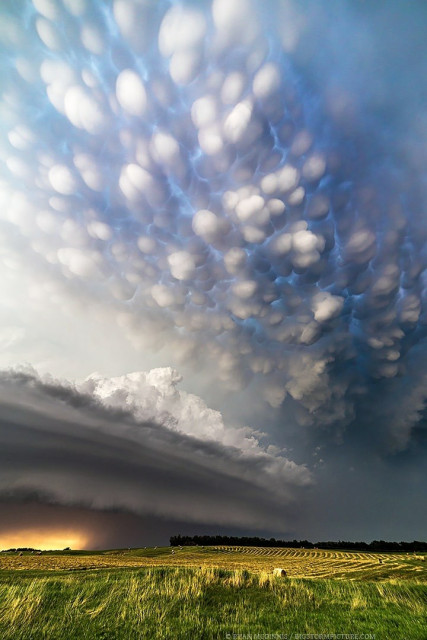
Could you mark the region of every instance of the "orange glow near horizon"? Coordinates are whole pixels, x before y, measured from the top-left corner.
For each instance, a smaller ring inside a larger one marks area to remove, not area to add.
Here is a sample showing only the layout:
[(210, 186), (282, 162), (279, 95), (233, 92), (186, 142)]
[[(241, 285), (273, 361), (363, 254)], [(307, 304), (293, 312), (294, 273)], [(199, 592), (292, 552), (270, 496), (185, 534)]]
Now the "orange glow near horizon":
[(61, 550), (69, 547), (74, 550), (81, 549), (85, 549), (88, 543), (88, 536), (81, 531), (69, 530), (60, 530), (27, 529), (17, 531), (4, 533), (0, 533), (0, 550), (4, 550), (12, 548), (32, 548), (40, 550)]

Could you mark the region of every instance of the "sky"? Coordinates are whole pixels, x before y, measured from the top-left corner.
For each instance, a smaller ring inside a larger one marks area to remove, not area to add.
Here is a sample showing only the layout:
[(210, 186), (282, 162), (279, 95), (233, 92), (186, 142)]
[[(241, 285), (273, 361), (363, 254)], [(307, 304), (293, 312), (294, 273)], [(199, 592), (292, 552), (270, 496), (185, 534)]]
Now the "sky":
[(427, 8), (424, 2), (329, 0), (176, 0), (2, 0), (0, 14), (0, 549), (15, 546), (108, 548), (168, 543), (169, 535), (215, 533), (320, 540), (424, 539), (426, 530), (427, 270), (427, 75), (426, 50)]

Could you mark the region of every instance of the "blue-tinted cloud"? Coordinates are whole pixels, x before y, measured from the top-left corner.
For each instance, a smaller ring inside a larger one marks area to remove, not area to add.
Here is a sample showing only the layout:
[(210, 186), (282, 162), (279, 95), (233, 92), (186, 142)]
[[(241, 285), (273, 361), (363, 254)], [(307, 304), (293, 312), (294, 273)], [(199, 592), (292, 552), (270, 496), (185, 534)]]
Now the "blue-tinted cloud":
[[(25, 336), (43, 334), (43, 309), (70, 310), (78, 303), (108, 316), (137, 348), (167, 349), (172, 361), (181, 359), (184, 367), (202, 371), (229, 390), (254, 389), (257, 399), (277, 408), (283, 405), (302, 426), (330, 426), (341, 435), (363, 406), (375, 414), (380, 392), (388, 420), (380, 423), (390, 449), (406, 448), (425, 402), (422, 358), (426, 317), (425, 188), (421, 147), (426, 115), (414, 87), (423, 74), (411, 45), (396, 44), (395, 34), (417, 24), (417, 15), (399, 24), (399, 2), (389, 22), (393, 37), (374, 30), (384, 17), (381, 11), (321, 3), (307, 11), (291, 1), (274, 3), (268, 13), (261, 4), (247, 0), (198, 3), (139, 2), (124, 0), (103, 3), (38, 0), (2, 3), (1, 212), (2, 293), (10, 308), (3, 341), (16, 349)], [(20, 312), (13, 296), (18, 284), (30, 293), (38, 330), (12, 320)], [(393, 75), (389, 66), (400, 57), (408, 64)]]

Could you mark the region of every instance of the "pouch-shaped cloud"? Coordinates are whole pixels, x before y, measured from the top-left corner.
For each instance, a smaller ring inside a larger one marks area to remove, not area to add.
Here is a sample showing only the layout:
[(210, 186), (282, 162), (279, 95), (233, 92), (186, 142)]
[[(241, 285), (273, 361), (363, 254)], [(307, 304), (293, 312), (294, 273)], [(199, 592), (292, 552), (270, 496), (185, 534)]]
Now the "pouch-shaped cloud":
[(168, 257), (168, 261), (170, 268), (171, 273), (173, 277), (179, 280), (190, 280), (194, 274), (195, 269), (195, 265), (194, 260), (191, 254), (185, 251), (180, 251), (172, 253)]
[(229, 226), (226, 220), (220, 218), (212, 212), (206, 209), (204, 210), (197, 211), (193, 217), (192, 226), (194, 233), (204, 239), (206, 243), (210, 244), (222, 236)]
[(49, 172), (49, 180), (54, 190), (61, 194), (66, 195), (70, 195), (75, 192), (77, 187), (77, 183), (69, 168), (64, 165), (54, 165)]
[(103, 110), (103, 106), (97, 102), (96, 97), (92, 95), (86, 90), (79, 86), (72, 86), (66, 90), (64, 97), (64, 108), (65, 114), (73, 125), (78, 128), (83, 129), (92, 134), (97, 135), (105, 132), (107, 127), (109, 118), (107, 113)]
[(317, 322), (323, 322), (339, 315), (344, 303), (344, 299), (339, 296), (330, 295), (327, 291), (316, 295), (313, 298), (312, 305), (312, 309), (314, 313), (314, 317)]
[(124, 69), (118, 76), (116, 82), (116, 93), (117, 99), (121, 107), (129, 114), (135, 116), (139, 116), (143, 115), (147, 102), (146, 92), (142, 82), (138, 74), (134, 71), (130, 69)]
[(272, 63), (266, 63), (256, 74), (253, 81), (253, 91), (256, 97), (260, 99), (265, 99), (269, 97), (277, 91), (280, 85), (281, 78), (280, 77), (280, 73), (277, 67)]
[[(249, 386), (256, 401), (278, 408), (280, 402), (300, 426), (335, 424), (340, 434), (356, 413), (360, 398), (369, 398), (378, 381), (383, 381), (382, 396), (388, 398), (411, 365), (415, 349), (424, 345), (426, 321), (426, 278), (425, 169), (422, 124), (425, 112), (412, 91), (424, 78), (413, 54), (404, 75), (390, 73), (400, 90), (383, 75), (381, 84), (371, 71), (406, 53), (396, 25), (377, 42), (368, 27), (379, 19), (373, 9), (363, 9), (357, 19), (349, 8), (339, 10), (339, 30), (329, 25), (327, 3), (319, 2), (318, 22), (296, 2), (273, 3), (270, 11), (250, 0), (164, 3), (117, 0), (106, 4), (52, 0), (24, 1), (19, 13), (10, 1), (0, 6), (2, 58), (0, 206), (0, 292), (7, 303), (7, 326), (13, 325), (13, 314), (23, 315), (12, 292), (18, 284), (42, 318), (44, 306), (72, 309), (74, 304), (99, 308), (142, 355), (150, 348), (169, 353), (170, 365), (178, 362), (235, 392)], [(353, 22), (364, 27), (374, 65), (366, 65), (366, 51), (356, 46), (356, 62), (349, 58), (345, 37), (351, 35)], [(42, 366), (61, 358), (61, 342), (51, 344), (52, 353), (28, 357)], [(406, 92), (421, 117), (409, 117), (410, 108), (399, 98), (399, 113), (393, 111), (397, 96)], [(23, 331), (37, 343), (44, 329), (28, 320)], [(73, 335), (76, 341), (84, 334), (84, 327)], [(352, 80), (363, 91), (352, 91)]]

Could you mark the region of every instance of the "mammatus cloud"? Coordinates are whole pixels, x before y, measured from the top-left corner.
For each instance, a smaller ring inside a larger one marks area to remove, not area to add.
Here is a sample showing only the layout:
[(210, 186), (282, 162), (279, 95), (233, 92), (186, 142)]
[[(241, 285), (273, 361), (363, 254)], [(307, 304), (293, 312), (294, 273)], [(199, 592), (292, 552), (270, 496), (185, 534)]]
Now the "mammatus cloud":
[[(123, 335), (142, 358), (152, 349), (160, 360), (194, 371), (236, 393), (246, 389), (256, 404), (282, 410), (287, 420), (317, 435), (323, 428), (338, 436), (369, 422), (383, 449), (405, 450), (421, 425), (426, 396), (423, 357), (426, 335), (425, 107), (422, 100), (426, 77), (416, 51), (425, 14), (407, 16), (399, 3), (391, 18), (379, 9), (344, 7), (343, 3), (320, 2), (308, 12), (300, 3), (284, 0), (269, 5), (249, 0), (176, 3), (126, 0), (92, 3), (82, 0), (7, 1), (1, 4), (0, 203), (0, 278), (3, 367), (24, 359), (53, 372), (72, 342), (92, 360), (115, 361)], [(254, 452), (265, 466), (286, 465), (274, 452), (263, 458), (258, 434), (227, 426), (199, 400), (176, 390), (176, 376), (168, 370), (162, 383), (153, 372), (112, 381), (93, 376), (80, 389), (111, 410), (123, 393), (137, 420), (159, 420), (158, 410), (168, 415), (167, 439), (185, 434)], [(96, 322), (110, 334), (95, 356), (88, 326)], [(378, 28), (387, 19), (391, 35)], [(406, 29), (412, 36), (398, 37)]]
[(303, 499), (313, 480), (306, 466), (293, 463), (274, 447), (263, 448), (258, 439), (259, 435), (248, 429), (226, 429), (219, 413), (208, 408), (200, 398), (180, 392), (176, 387), (180, 377), (173, 370), (155, 370), (115, 379), (91, 378), (77, 386), (50, 378), (41, 379), (33, 370), (2, 372), (0, 381), (1, 497), (18, 501), (32, 498), (64, 506), (84, 507), (99, 510), (119, 510), (135, 514), (196, 523), (263, 528), (267, 519), (274, 528), (286, 530), (291, 526), (285, 514), (291, 514), (297, 502)]

